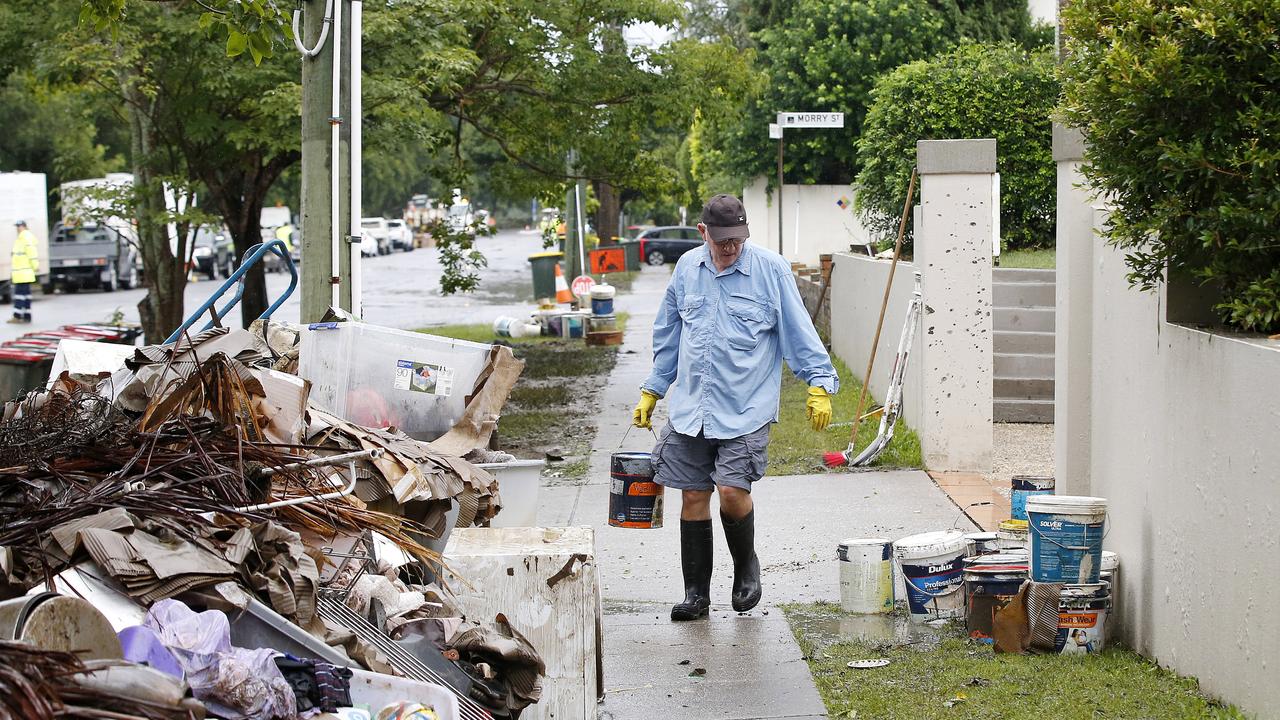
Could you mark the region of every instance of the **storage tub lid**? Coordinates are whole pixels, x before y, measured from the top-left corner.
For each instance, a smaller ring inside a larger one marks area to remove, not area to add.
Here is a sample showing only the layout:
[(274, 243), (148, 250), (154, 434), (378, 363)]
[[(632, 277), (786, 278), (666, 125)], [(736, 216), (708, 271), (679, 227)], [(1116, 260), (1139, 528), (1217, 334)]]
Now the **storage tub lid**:
[(610, 285), (601, 283), (595, 286), (591, 291), (591, 298), (601, 300), (614, 298), (615, 294), (615, 288)]
[(1027, 512), (1032, 512), (1054, 514), (1105, 514), (1107, 509), (1107, 499), (1098, 497), (1053, 495), (1030, 496), (1027, 501)]
[(1117, 569), (1119, 565), (1118, 553), (1104, 550), (1102, 552), (1100, 569), (1104, 572), (1113, 571)]
[(963, 532), (956, 530), (946, 530), (923, 533), (902, 538), (894, 543), (895, 551), (900, 558), (909, 559), (925, 558), (962, 552), (966, 545)]

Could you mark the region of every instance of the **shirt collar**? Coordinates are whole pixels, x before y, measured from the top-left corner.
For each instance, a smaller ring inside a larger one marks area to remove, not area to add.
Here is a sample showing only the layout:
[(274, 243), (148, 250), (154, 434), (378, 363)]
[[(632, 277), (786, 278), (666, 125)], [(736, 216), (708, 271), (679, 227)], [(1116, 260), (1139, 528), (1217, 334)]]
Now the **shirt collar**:
[(731, 266), (722, 272), (717, 269), (711, 257), (709, 249), (704, 241), (703, 245), (697, 250), (699, 254), (697, 262), (706, 267), (716, 275), (727, 274), (737, 271), (744, 275), (750, 276), (752, 267), (752, 248), (750, 243), (745, 243), (739, 256)]

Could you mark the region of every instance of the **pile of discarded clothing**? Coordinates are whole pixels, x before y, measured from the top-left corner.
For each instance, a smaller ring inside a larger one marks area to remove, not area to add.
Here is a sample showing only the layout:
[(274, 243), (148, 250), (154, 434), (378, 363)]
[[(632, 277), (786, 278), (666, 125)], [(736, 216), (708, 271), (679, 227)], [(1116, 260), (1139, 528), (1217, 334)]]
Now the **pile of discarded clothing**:
[(544, 661), (506, 617), (463, 618), (437, 580), (446, 571), (440, 556), (452, 528), (485, 524), (501, 510), (497, 481), (461, 456), (484, 445), (521, 366), (506, 348), (494, 348), (488, 367), (467, 394), (467, 411), (454, 430), (432, 444), (390, 427), (362, 427), (310, 402), (310, 383), (297, 375), (297, 332), (259, 325), (252, 331), (211, 330), (168, 345), (137, 348), (120, 368), (61, 374), (45, 390), (6, 404), (0, 417), (0, 718), (375, 718), (515, 718), (539, 697)]

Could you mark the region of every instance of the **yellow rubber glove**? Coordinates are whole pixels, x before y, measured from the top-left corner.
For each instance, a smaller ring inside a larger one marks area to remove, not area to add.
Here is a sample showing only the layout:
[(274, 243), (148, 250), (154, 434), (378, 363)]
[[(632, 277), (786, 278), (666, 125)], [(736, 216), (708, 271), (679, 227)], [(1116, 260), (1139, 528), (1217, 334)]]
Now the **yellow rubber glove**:
[(807, 417), (814, 431), (822, 431), (826, 429), (832, 419), (832, 406), (830, 397), (823, 387), (813, 386), (808, 388), (807, 411)]
[[(633, 413), (633, 425), (638, 428), (651, 429), (652, 413), (656, 406), (659, 396), (647, 390), (641, 391), (641, 397)], [(828, 409), (828, 418), (830, 413)]]

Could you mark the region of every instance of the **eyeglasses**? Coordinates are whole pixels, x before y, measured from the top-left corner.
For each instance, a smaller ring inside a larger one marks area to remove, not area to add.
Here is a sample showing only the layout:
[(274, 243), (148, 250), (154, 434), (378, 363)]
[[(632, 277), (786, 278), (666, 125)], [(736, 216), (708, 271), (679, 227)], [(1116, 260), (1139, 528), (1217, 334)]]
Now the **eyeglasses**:
[(731, 239), (719, 240), (713, 240), (717, 247), (725, 249), (740, 247), (746, 242), (746, 238), (729, 238)]

